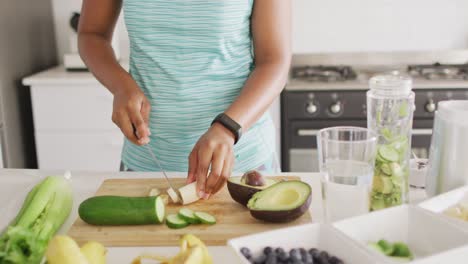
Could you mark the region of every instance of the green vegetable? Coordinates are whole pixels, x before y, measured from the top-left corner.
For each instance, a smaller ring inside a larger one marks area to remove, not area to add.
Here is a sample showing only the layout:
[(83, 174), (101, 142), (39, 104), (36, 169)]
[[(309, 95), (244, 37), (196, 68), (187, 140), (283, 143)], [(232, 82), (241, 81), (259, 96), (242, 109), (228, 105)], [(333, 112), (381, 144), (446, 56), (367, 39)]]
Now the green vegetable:
[(192, 210), (185, 208), (181, 208), (183, 209), (180, 209), (178, 214), (180, 218), (181, 218), (187, 222), (191, 224), (198, 224), (202, 222), (197, 218)]
[(382, 239), (377, 242), (377, 243), (380, 248), (385, 255), (392, 255), (392, 254), (394, 251), (395, 250), (394, 245), (387, 241), (383, 239)]
[(392, 256), (399, 257), (412, 257), (412, 254), (408, 246), (404, 243), (400, 242), (395, 242), (393, 246), (394, 246), (394, 251), (392, 255)]
[(79, 209), (79, 215), (82, 220), (89, 224), (96, 225), (134, 225), (155, 224), (159, 224), (163, 222), (165, 217), (165, 205), (163, 200), (160, 196), (138, 197), (105, 196), (96, 196), (88, 199), (81, 203)]
[(46, 178), (32, 189), (28, 194), (17, 216), (10, 225), (0, 237), (0, 263), (5, 264), (20, 264), (24, 263), (33, 264), (40, 263), (49, 241), (58, 230), (68, 217), (72, 207), (72, 202), (73, 196), (71, 187), (69, 183), (65, 178), (56, 176), (51, 176)]
[(391, 243), (386, 240), (382, 239), (375, 243), (369, 243), (368, 246), (372, 249), (396, 260), (408, 261), (413, 259), (412, 253), (411, 252), (409, 248), (406, 244), (401, 242)]
[(216, 218), (213, 216), (207, 213), (203, 212), (195, 212), (194, 214), (201, 222), (205, 224), (209, 224), (211, 225), (216, 223)]
[(378, 153), (382, 158), (384, 160), (392, 162), (397, 162), (399, 159), (399, 154), (395, 149), (390, 146), (386, 145), (384, 145), (380, 147)]
[(166, 221), (166, 225), (170, 228), (174, 229), (178, 229), (183, 228), (191, 224), (181, 218), (178, 214), (171, 214), (167, 216)]

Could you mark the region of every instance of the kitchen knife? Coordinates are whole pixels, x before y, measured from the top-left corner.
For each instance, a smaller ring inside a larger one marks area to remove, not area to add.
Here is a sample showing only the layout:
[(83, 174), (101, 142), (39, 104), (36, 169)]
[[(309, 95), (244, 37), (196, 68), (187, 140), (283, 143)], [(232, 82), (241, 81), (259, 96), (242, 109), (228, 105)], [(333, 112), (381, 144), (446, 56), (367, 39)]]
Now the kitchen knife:
[(180, 199), (181, 199), (180, 195), (173, 186), (170, 180), (162, 166), (159, 160), (154, 153), (151, 148), (149, 144), (146, 144), (145, 147), (149, 153), (157, 167), (160, 169), (164, 176), (170, 188), (176, 192), (179, 198)]
[[(159, 160), (154, 153), (149, 144), (144, 145), (144, 146), (149, 153), (152, 158), (153, 161), (159, 169), (163, 174), (165, 179), (168, 184), (169, 188), (173, 190), (177, 195), (180, 201), (181, 199), (182, 201), (180, 193), (174, 188), (166, 172), (163, 168)], [(138, 138), (140, 138), (135, 127), (132, 124), (135, 136)]]

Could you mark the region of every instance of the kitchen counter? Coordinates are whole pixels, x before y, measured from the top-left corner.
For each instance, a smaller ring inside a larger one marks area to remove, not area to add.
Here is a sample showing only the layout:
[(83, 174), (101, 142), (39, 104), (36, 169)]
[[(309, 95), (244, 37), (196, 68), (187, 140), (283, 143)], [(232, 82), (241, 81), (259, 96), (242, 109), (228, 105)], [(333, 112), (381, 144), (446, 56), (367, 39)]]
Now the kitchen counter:
[[(28, 191), (38, 182), (47, 175), (63, 175), (65, 171), (27, 170), (16, 170), (4, 169), (0, 171), (0, 216), (0, 231), (14, 218), (21, 206)], [(72, 212), (69, 218), (59, 232), (66, 233), (78, 216), (77, 209), (81, 202), (94, 194), (104, 179), (113, 178), (160, 178), (164, 177), (161, 173), (115, 172), (77, 172), (71, 171), (71, 180), (74, 193), (74, 203)], [(133, 258), (144, 252), (149, 253), (155, 253), (161, 255), (175, 255), (179, 250), (179, 248), (173, 247), (111, 247), (108, 252), (108, 263), (117, 264), (129, 264)], [(313, 202), (311, 206), (312, 216), (315, 222), (323, 220), (321, 202), (320, 204), (321, 192), (319, 174), (309, 173), (284, 173), (279, 176), (293, 175), (299, 176), (313, 187)], [(227, 247), (208, 247), (216, 263), (232, 264), (236, 263), (234, 253)], [(184, 177), (183, 173), (169, 173), (169, 176), (176, 177)]]
[[(99, 83), (92, 73), (88, 71), (67, 71), (63, 65), (61, 65), (43, 71), (27, 77), (22, 80), (23, 84), (28, 86), (37, 85), (48, 85), (52, 84), (54, 85), (67, 84), (65, 85), (74, 84), (80, 85), (85, 84), (97, 84)], [(121, 64), (124, 69), (128, 70), (129, 66), (128, 62), (122, 60)]]
[[(0, 216), (0, 231), (14, 218), (21, 206), (28, 191), (43, 178), (50, 175), (63, 175), (66, 171), (24, 170), (0, 169)], [(66, 233), (78, 216), (77, 211), (79, 204), (85, 199), (93, 195), (96, 191), (104, 179), (115, 178), (163, 178), (162, 173), (119, 172), (91, 172), (71, 171), (71, 181), (74, 193), (74, 203), (72, 213), (59, 232), (63, 234)], [(129, 264), (133, 258), (144, 252), (170, 256), (175, 254), (179, 251), (179, 247), (108, 247), (108, 263), (117, 264)], [(321, 199), (320, 174), (316, 173), (283, 173), (277, 176), (299, 176), (304, 181), (311, 185), (313, 190), (312, 204), (310, 209), (312, 214), (313, 222), (321, 222), (323, 219)], [(234, 254), (228, 247), (218, 246), (209, 248), (215, 263), (232, 264), (236, 263)], [(412, 190), (412, 200), (416, 202), (424, 199), (425, 195), (421, 190), (418, 191)], [(184, 173), (169, 173), (169, 177), (184, 177)]]
[[(285, 89), (289, 91), (323, 91), (338, 90), (342, 91), (353, 90), (368, 90), (369, 88), (368, 80), (373, 75), (369, 74), (362, 74), (355, 80), (351, 80), (339, 82), (310, 82), (302, 80), (296, 80), (292, 79), (288, 81)], [(419, 78), (413, 78), (413, 89), (468, 89), (468, 80), (430, 80)]]

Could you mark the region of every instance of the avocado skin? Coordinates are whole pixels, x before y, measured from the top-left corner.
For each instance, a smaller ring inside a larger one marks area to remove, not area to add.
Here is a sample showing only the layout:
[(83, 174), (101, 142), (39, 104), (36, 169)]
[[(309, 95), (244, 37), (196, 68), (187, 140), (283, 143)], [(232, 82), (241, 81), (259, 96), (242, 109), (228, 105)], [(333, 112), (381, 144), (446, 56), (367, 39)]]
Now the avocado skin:
[(227, 183), (228, 190), (233, 200), (242, 205), (246, 207), (248, 202), (253, 195), (258, 192), (262, 190), (262, 189), (257, 188), (239, 184), (232, 182), (228, 180)]
[(253, 218), (267, 222), (276, 223), (281, 223), (290, 222), (295, 220), (302, 216), (309, 209), (312, 199), (312, 192), (311, 192), (305, 202), (300, 206), (294, 209), (289, 210), (273, 211), (259, 210), (255, 210), (251, 209), (250, 212)]

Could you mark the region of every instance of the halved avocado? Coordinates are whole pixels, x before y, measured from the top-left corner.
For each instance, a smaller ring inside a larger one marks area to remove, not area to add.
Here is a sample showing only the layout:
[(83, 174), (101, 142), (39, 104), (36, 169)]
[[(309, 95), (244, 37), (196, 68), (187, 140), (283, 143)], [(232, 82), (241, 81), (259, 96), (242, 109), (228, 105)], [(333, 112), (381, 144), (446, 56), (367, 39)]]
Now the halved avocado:
[(259, 192), (255, 193), (248, 203), (247, 206), (250, 210), (252, 216), (257, 219), (269, 222), (290, 222), (302, 216), (308, 209), (310, 205), (312, 196), (311, 195), (312, 191), (309, 185), (301, 181), (284, 181), (273, 185)]
[(230, 194), (233, 199), (237, 202), (245, 206), (246, 206), (250, 198), (256, 193), (278, 182), (277, 181), (269, 178), (265, 178), (265, 184), (262, 186), (252, 186), (246, 184), (244, 179), (240, 176), (238, 177), (231, 177), (227, 182), (227, 186)]

